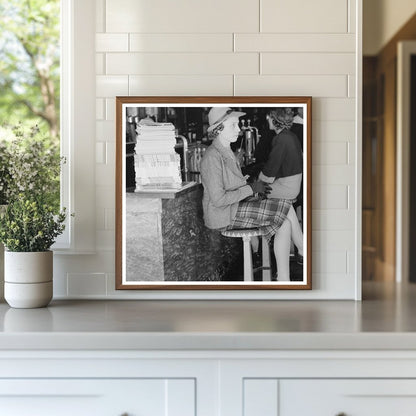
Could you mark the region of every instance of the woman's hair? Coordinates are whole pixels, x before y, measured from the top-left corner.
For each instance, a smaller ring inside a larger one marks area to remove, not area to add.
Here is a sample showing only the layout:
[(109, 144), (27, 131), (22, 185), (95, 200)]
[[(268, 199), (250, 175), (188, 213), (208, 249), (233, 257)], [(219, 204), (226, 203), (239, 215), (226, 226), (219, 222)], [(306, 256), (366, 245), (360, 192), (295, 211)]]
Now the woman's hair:
[(284, 129), (289, 130), (292, 126), (294, 117), (294, 113), (293, 108), (289, 107), (279, 107), (268, 112), (268, 116), (272, 121), (273, 127), (274, 125), (275, 130)]
[(219, 125), (215, 127), (212, 131), (208, 132), (208, 139), (212, 139), (211, 140), (215, 139), (224, 128), (224, 124), (222, 123), (219, 124)]

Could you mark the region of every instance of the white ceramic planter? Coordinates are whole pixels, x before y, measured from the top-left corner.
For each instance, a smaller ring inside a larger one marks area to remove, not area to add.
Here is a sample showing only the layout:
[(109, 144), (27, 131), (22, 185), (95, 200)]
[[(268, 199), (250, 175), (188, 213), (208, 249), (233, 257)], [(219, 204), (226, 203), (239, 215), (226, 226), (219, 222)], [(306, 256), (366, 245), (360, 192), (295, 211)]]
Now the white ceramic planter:
[[(4, 246), (1, 242), (0, 245), (0, 300), (4, 300)], [(0, 205), (0, 216), (4, 213), (7, 207), (7, 205)]]
[(5, 299), (10, 306), (16, 308), (37, 308), (47, 306), (51, 300), (53, 295), (53, 251), (39, 252), (15, 252), (5, 251), (4, 256), (4, 276), (5, 280), (4, 287), (4, 295)]

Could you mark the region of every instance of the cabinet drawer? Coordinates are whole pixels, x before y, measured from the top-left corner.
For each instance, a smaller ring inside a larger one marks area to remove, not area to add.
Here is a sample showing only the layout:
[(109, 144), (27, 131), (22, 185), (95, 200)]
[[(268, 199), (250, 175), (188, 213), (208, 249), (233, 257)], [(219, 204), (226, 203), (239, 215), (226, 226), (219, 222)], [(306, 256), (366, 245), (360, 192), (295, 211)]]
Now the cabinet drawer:
[(321, 380), (279, 380), (279, 416), (297, 416), (301, 415), (314, 416), (334, 416), (338, 415), (353, 416), (390, 416), (394, 415), (403, 416), (414, 416), (416, 407), (416, 380)]
[(35, 415), (50, 416), (89, 416), (93, 415), (108, 416), (136, 416), (141, 415), (164, 416), (195, 416), (195, 379), (185, 379), (82, 379), (60, 380), (52, 379), (0, 380), (0, 414), (10, 416), (31, 416)]

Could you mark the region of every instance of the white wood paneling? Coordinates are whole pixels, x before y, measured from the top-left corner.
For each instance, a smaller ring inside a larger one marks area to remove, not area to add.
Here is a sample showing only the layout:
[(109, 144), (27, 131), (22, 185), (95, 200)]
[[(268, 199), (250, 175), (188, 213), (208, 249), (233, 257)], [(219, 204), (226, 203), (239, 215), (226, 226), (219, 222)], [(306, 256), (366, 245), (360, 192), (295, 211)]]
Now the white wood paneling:
[(291, 34), (264, 33), (256, 34), (239, 33), (235, 35), (235, 51), (240, 52), (312, 52), (316, 53), (327, 52), (347, 53), (348, 52), (355, 53), (355, 36), (351, 34), (325, 34), (317, 33), (299, 34), (295, 33)]
[(113, 121), (109, 121), (104, 120), (100, 121), (96, 121), (96, 139), (99, 141), (111, 142), (115, 142), (115, 122)]
[(106, 163), (106, 157), (105, 146), (105, 142), (97, 142), (96, 145), (96, 162), (97, 164), (101, 164)]
[(315, 230), (312, 235), (312, 242), (314, 250), (323, 252), (324, 253), (328, 253), (332, 251), (340, 251), (344, 249), (350, 250), (354, 250), (354, 232), (349, 230), (323, 230), (321, 231)]
[(115, 98), (106, 98), (105, 101), (105, 119), (109, 121), (111, 120), (111, 121), (115, 120), (115, 111), (116, 107), (115, 102)]
[(68, 273), (68, 296), (101, 296), (106, 294), (106, 285), (105, 274), (101, 273)]
[(333, 251), (329, 252), (323, 251), (313, 251), (313, 256), (312, 267), (313, 273), (326, 274), (338, 274), (342, 275), (347, 273), (347, 256), (346, 251)]
[[(115, 234), (114, 230), (96, 230), (96, 232), (97, 246), (98, 250), (102, 250), (107, 252), (109, 251), (114, 252), (114, 248)], [(112, 269), (108, 269), (106, 270), (110, 270)]]
[(353, 74), (355, 71), (355, 55), (352, 53), (345, 53), (343, 54), (337, 53), (261, 53), (261, 68), (262, 74), (268, 75), (275, 74), (293, 75), (298, 74), (316, 74), (321, 75), (326, 74), (330, 75), (335, 74)]
[(312, 198), (312, 206), (316, 209), (348, 209), (349, 199), (349, 191), (347, 186), (343, 185), (331, 185), (327, 186), (321, 185), (313, 185)]
[(296, 2), (292, 2), (284, 0), (262, 0), (262, 9), (261, 13), (262, 23), (262, 32), (302, 33), (342, 33), (347, 32), (347, 26), (348, 0), (320, 0)]
[[(327, 98), (318, 96), (318, 97), (313, 99), (313, 111), (312, 115), (314, 120), (327, 121), (352, 121), (355, 127), (354, 119), (355, 121), (355, 108), (356, 102), (354, 99), (344, 98)], [(355, 130), (352, 137), (356, 138), (355, 137)], [(324, 141), (324, 138), (320, 139)], [(345, 94), (347, 91), (345, 89)]]
[(96, 101), (96, 120), (101, 120), (105, 118), (105, 104), (104, 99), (100, 98), (97, 98)]
[(113, 166), (114, 167), (116, 159), (116, 146), (115, 141), (109, 141), (111, 142), (106, 142), (106, 163)]
[(315, 97), (345, 97), (347, 93), (347, 80), (346, 75), (269, 75), (260, 76), (241, 75), (235, 76), (235, 95), (266, 95), (264, 96), (273, 95), (309, 95)]
[(96, 97), (114, 97), (118, 95), (128, 95), (128, 75), (114, 75), (116, 76), (99, 75), (96, 79)]
[(95, 0), (96, 10), (96, 31), (99, 32), (104, 32), (105, 30), (105, 0)]
[(258, 0), (212, 0), (205, 2), (190, 0), (178, 0), (174, 1), (164, 0), (143, 1), (131, 0), (106, 0), (106, 29), (110, 32), (173, 33), (188, 33), (255, 32), (259, 31), (259, 7)]
[(130, 35), (130, 52), (137, 52), (195, 52), (199, 53), (204, 52), (233, 52), (233, 38), (232, 34), (177, 34), (173, 33), (167, 34), (140, 34), (134, 33)]
[(353, 98), (355, 98), (356, 94), (356, 77), (352, 75), (349, 75), (348, 78), (348, 97)]
[(129, 35), (126, 33), (96, 33), (96, 52), (127, 52), (129, 49)]
[(110, 166), (105, 164), (97, 164), (96, 169), (95, 175), (96, 177), (96, 185), (100, 186), (101, 185), (106, 185), (115, 186), (114, 166)]
[(356, 34), (357, 32), (357, 0), (348, 0), (348, 32), (352, 34)]
[(349, 159), (348, 154), (348, 144), (345, 142), (328, 142), (322, 143), (316, 142), (313, 146), (312, 161), (313, 165), (338, 165), (347, 164)]
[(102, 53), (97, 53), (96, 56), (95, 64), (96, 64), (95, 68), (97, 76), (98, 75), (104, 75), (105, 73), (105, 55)]
[[(114, 291), (114, 231), (112, 227), (114, 206), (115, 96), (126, 95), (311, 95), (313, 99), (312, 147), (313, 165), (312, 182), (313, 228), (320, 231), (343, 230), (354, 230), (356, 226), (354, 207), (356, 184), (361, 180), (354, 169), (360, 162), (356, 155), (356, 79), (357, 0), (316, 0), (300, 4), (281, 0), (215, 0), (208, 2), (156, 0), (149, 2), (142, 0), (93, 0), (96, 5), (96, 81), (97, 115), (96, 152), (96, 199), (98, 251), (96, 255), (65, 258), (59, 256), (55, 273), (60, 282), (55, 284), (61, 294), (66, 284), (66, 273), (103, 273), (109, 286), (106, 293), (123, 298), (141, 298), (150, 296), (136, 291)], [(344, 265), (338, 270), (322, 252), (323, 260), (314, 261), (314, 292), (292, 293), (279, 293), (280, 297), (322, 297), (353, 298), (354, 272), (346, 273)], [(339, 253), (348, 253), (349, 262), (356, 257), (349, 237), (337, 235)]]
[[(313, 143), (315, 142), (338, 141), (353, 142), (355, 135), (355, 124), (353, 121), (323, 120), (317, 119), (312, 122), (312, 139)], [(313, 106), (313, 114), (314, 118), (320, 116), (318, 112), (317, 106)], [(320, 101), (315, 100), (314, 99), (314, 104)], [(344, 111), (349, 111), (349, 109), (345, 109)], [(321, 111), (325, 108), (321, 108)]]
[(258, 55), (254, 53), (246, 53), (242, 54), (226, 53), (217, 54), (213, 53), (193, 53), (189, 54), (179, 53), (172, 54), (158, 53), (108, 53), (106, 56), (106, 68), (107, 74), (130, 74), (135, 75), (139, 74), (150, 75), (164, 74), (169, 75), (198, 74), (196, 75), (211, 74), (231, 74), (235, 73), (244, 74), (255, 74), (259, 72), (259, 64)]
[(159, 95), (163, 96), (168, 95), (205, 95), (209, 96), (224, 95), (233, 95), (233, 75), (214, 75), (208, 76), (188, 75), (168, 75), (164, 76), (160, 75), (144, 75), (140, 76), (129, 76), (129, 95)]
[(104, 211), (104, 225), (105, 229), (110, 230), (114, 230), (115, 228), (115, 210), (113, 209), (107, 209), (107, 207)]
[(334, 185), (347, 184), (349, 185), (354, 183), (354, 177), (355, 167), (351, 165), (340, 165), (336, 166), (328, 165), (321, 165), (317, 166), (312, 166), (312, 181), (314, 185)]
[(354, 223), (354, 213), (350, 210), (312, 210), (312, 230), (344, 230), (353, 229)]

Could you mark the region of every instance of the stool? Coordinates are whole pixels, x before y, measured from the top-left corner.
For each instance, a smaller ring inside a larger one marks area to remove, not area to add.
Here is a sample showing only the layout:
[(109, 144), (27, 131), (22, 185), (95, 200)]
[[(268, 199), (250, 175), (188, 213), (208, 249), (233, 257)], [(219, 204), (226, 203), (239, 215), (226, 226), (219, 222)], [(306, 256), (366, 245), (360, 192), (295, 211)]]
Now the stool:
[(253, 282), (253, 273), (252, 252), (250, 243), (251, 237), (260, 237), (262, 241), (262, 275), (263, 281), (271, 281), (271, 274), (270, 261), (269, 246), (267, 240), (262, 235), (260, 228), (251, 228), (247, 229), (231, 229), (222, 231), (221, 234), (226, 237), (235, 238), (243, 238), (244, 271), (244, 281)]

